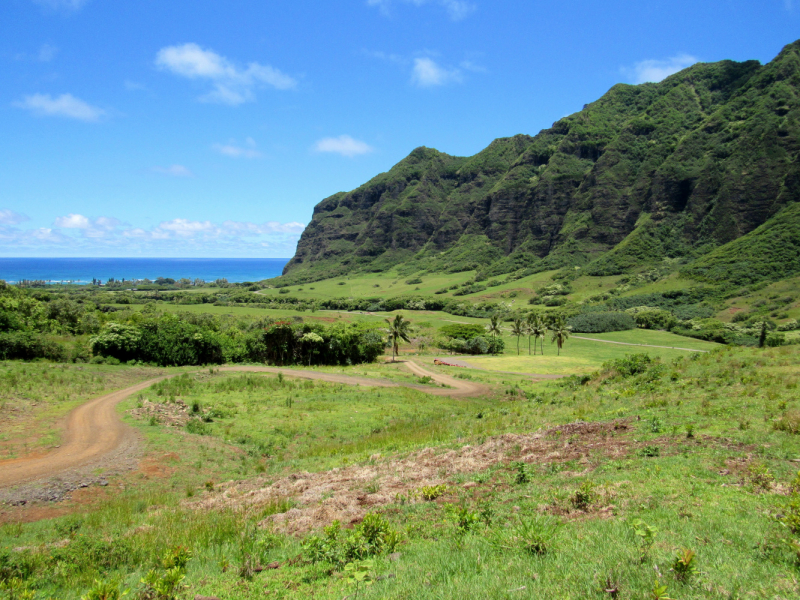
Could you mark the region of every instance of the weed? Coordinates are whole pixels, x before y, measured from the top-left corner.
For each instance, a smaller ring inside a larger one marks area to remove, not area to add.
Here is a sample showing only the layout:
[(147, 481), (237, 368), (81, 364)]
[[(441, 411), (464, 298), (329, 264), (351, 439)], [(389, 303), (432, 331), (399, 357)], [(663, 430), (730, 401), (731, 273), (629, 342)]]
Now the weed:
[(340, 567), (348, 563), (384, 553), (393, 553), (402, 540), (401, 536), (398, 531), (391, 527), (387, 519), (381, 515), (374, 513), (368, 513), (357, 527), (343, 535), (338, 519), (323, 529), (322, 535), (311, 535), (302, 543), (303, 553), (310, 562), (328, 562)]
[(470, 510), (466, 505), (462, 504), (463, 505), (446, 505), (446, 509), (455, 523), (459, 533), (467, 533), (477, 526), (481, 521), (479, 513)]
[(790, 411), (784, 414), (781, 418), (774, 422), (773, 426), (775, 430), (781, 431), (792, 434), (800, 434), (800, 411), (793, 410), (795, 411)]
[(754, 463), (749, 466), (747, 474), (747, 479), (749, 483), (753, 487), (755, 491), (769, 491), (771, 488), (775, 480), (774, 476), (767, 466), (759, 463)]
[(637, 455), (641, 457), (656, 457), (660, 456), (660, 447), (655, 445), (647, 445), (637, 450)]
[(655, 536), (658, 532), (658, 528), (648, 524), (644, 521), (639, 519), (632, 523), (632, 526), (634, 533), (640, 541), (640, 552), (641, 562), (645, 562), (647, 558), (655, 540)]
[(578, 489), (574, 492), (570, 498), (570, 501), (575, 508), (581, 510), (585, 510), (598, 499), (598, 495), (595, 489), (596, 485), (592, 482), (587, 480), (582, 483)]
[(652, 433), (662, 433), (663, 425), (660, 419), (655, 415), (650, 421), (650, 429)]
[(448, 490), (448, 486), (445, 484), (437, 484), (439, 485), (428, 486), (424, 486), (419, 489), (418, 493), (421, 498), (426, 501), (432, 501), (436, 499), (445, 494)]
[(368, 484), (365, 488), (365, 492), (368, 494), (373, 494), (377, 493), (380, 489), (380, 482), (376, 479)]
[(676, 578), (680, 581), (685, 582), (689, 580), (697, 572), (696, 561), (696, 556), (695, 552), (689, 549), (684, 549), (678, 553), (678, 554), (671, 566), (671, 570), (675, 573)]
[(184, 570), (176, 566), (170, 569), (162, 571), (155, 569), (151, 569), (141, 580), (141, 584), (145, 587), (139, 594), (140, 600), (177, 600), (179, 594), (186, 586), (182, 585), (185, 575)]
[(205, 489), (210, 492), (213, 492), (214, 490), (215, 485), (213, 481), (209, 480), (204, 483), (204, 485)]
[(658, 579), (656, 579), (655, 583), (650, 593), (651, 600), (673, 600), (668, 594), (668, 588), (666, 585), (662, 585)]
[(521, 461), (512, 463), (515, 473), (515, 483), (520, 484), (526, 484), (530, 482), (530, 477), (528, 471), (528, 465)]
[(374, 560), (366, 560), (358, 561), (347, 563), (344, 568), (347, 583), (356, 587), (354, 597), (358, 597), (361, 586), (368, 587), (374, 583), (374, 579), (370, 573), (374, 567)]
[(539, 515), (536, 515), (528, 519), (520, 519), (514, 531), (513, 538), (518, 548), (531, 555), (541, 556), (552, 551), (554, 542), (559, 526), (558, 522), (551, 518)]
[(690, 423), (688, 423), (685, 428), (686, 430), (686, 438), (690, 439), (694, 438), (694, 432), (695, 428), (694, 424)]

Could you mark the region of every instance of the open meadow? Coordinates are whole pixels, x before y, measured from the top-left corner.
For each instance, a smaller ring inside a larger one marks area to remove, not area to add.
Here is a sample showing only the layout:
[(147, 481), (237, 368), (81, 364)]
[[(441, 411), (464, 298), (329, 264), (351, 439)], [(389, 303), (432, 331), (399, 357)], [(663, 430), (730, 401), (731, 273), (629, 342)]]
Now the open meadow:
[[(112, 478), (108, 486), (78, 491), (58, 509), (69, 515), (24, 524), (25, 507), (5, 508), (0, 536), (0, 572), (11, 597), (78, 598), (102, 580), (130, 590), (169, 589), (174, 596), (317, 598), (464, 598), (560, 597), (787, 598), (797, 595), (797, 533), (800, 456), (797, 347), (766, 349), (724, 348), (664, 361), (622, 357), (591, 377), (536, 382), (525, 376), (441, 367), (460, 377), (493, 380), (492, 391), (482, 397), (451, 399), (411, 389), (385, 389), (303, 380), (284, 375), (227, 373), (216, 369), (190, 370), (127, 399), (118, 409), (145, 440), (145, 453), (137, 470)], [(369, 377), (398, 370), (398, 364), (366, 367)], [(362, 376), (365, 367), (348, 368)], [(343, 529), (327, 527), (338, 520)]]

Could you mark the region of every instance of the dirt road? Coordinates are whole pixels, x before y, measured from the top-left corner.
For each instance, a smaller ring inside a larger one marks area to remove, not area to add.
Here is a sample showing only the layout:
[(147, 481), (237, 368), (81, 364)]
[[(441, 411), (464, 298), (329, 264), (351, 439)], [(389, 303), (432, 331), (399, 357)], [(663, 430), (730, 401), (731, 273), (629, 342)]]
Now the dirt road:
[[(68, 416), (62, 443), (60, 447), (44, 455), (33, 455), (10, 460), (0, 461), (0, 488), (5, 488), (46, 478), (57, 477), (76, 469), (81, 469), (106, 461), (103, 466), (114, 466), (106, 464), (126, 448), (133, 448), (137, 445), (139, 437), (136, 431), (122, 422), (116, 411), (116, 405), (121, 401), (164, 378), (156, 378), (95, 399), (73, 410)], [(430, 376), (434, 381), (452, 387), (444, 388), (335, 374), (275, 367), (247, 366), (220, 367), (220, 371), (281, 373), (285, 376), (318, 380), (349, 385), (358, 385), (374, 387), (408, 387), (434, 395), (461, 398), (482, 395), (489, 390), (486, 386), (430, 372), (416, 364), (407, 362), (406, 366), (417, 376)]]

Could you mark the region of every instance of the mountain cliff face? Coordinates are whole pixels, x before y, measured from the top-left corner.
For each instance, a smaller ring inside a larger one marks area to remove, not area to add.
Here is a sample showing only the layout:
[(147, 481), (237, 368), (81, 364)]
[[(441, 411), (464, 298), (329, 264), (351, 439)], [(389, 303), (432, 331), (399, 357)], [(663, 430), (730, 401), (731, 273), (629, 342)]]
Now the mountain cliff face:
[(335, 194), (319, 203), (284, 272), (296, 280), (311, 280), (359, 270), (380, 271), (404, 262), (408, 268), (453, 271), (477, 269), (488, 275), (524, 269), (542, 270), (570, 265), (582, 266), (588, 274), (615, 274), (668, 257), (691, 260), (755, 230), (800, 196), (800, 41), (788, 46), (770, 63), (762, 67), (757, 61), (698, 64), (655, 84), (613, 86), (602, 98), (533, 137), (522, 135), (499, 139), (474, 157), (454, 157), (422, 146), (391, 169), (351, 192)]

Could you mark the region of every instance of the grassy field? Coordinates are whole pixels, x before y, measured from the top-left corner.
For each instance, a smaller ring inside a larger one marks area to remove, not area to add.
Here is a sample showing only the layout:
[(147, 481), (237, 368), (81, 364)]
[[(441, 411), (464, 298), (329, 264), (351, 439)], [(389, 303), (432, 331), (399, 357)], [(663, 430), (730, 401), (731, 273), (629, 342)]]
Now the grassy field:
[[(142, 597), (171, 578), (183, 578), (167, 597), (214, 595), (224, 598), (501, 598), (789, 598), (798, 596), (798, 555), (789, 543), (800, 535), (800, 497), (791, 495), (800, 459), (799, 348), (787, 347), (765, 350), (733, 348), (638, 366), (629, 361), (584, 383), (576, 379), (537, 383), (509, 374), (487, 398), (454, 401), (407, 390), (355, 388), (285, 379), (270, 374), (246, 375), (202, 371), (149, 390), (119, 409), (158, 407), (157, 412), (125, 417), (146, 436), (148, 453), (137, 472), (118, 477), (70, 516), (27, 524), (9, 523), (0, 527), (0, 580), (14, 599), (29, 589), (35, 598), (79, 598), (101, 578)], [(370, 521), (374, 528), (347, 522), (345, 531), (312, 541), (308, 529), (286, 535), (278, 524), (297, 522), (306, 514), (329, 515), (311, 529), (328, 524), (349, 501), (361, 515), (379, 512), (386, 521)], [(268, 502), (255, 493), (272, 485), (283, 491)], [(502, 377), (464, 369), (464, 377)], [(227, 478), (242, 480), (235, 486), (219, 483)], [(404, 459), (412, 469), (400, 475)]]
[(0, 460), (15, 457), (20, 454), (45, 450), (60, 443), (59, 429), (55, 426), (70, 410), (92, 398), (157, 376), (166, 370), (151, 367), (122, 368), (89, 364), (78, 366), (43, 362), (33, 363), (23, 363), (16, 361), (0, 361), (0, 456)]

